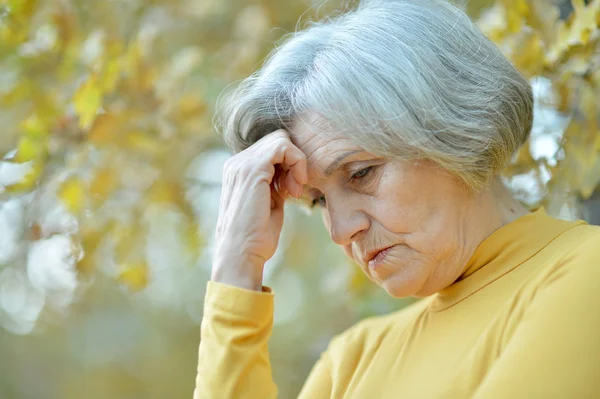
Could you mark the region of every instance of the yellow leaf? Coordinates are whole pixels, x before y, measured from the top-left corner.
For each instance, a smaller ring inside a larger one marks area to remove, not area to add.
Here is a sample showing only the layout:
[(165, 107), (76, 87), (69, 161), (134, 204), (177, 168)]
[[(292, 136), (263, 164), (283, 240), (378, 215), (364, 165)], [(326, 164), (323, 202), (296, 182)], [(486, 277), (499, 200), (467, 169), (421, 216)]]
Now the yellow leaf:
[(100, 85), (96, 76), (92, 75), (87, 81), (78, 88), (73, 98), (75, 109), (79, 117), (79, 126), (83, 129), (88, 129), (96, 117), (98, 108), (101, 106), (103, 94)]
[(82, 258), (78, 262), (76, 266), (78, 272), (89, 274), (94, 270), (94, 253), (106, 232), (103, 230), (94, 230), (87, 228), (82, 228), (80, 241), (84, 253)]
[(88, 275), (95, 269), (94, 261), (92, 255), (86, 252), (81, 259), (77, 262), (76, 266), (77, 272)]
[(77, 214), (83, 208), (85, 197), (85, 193), (84, 184), (82, 180), (78, 178), (74, 178), (66, 181), (61, 187), (59, 191), (58, 195), (69, 211)]
[(14, 13), (16, 17), (22, 18), (27, 17), (25, 18), (31, 17), (35, 10), (37, 5), (37, 0), (9, 0), (8, 5), (13, 13)]
[(142, 55), (141, 57), (141, 52), (140, 47), (138, 42), (133, 42), (127, 50), (124, 60), (124, 70), (127, 74), (131, 76), (136, 74), (140, 66)]
[(579, 103), (579, 107), (586, 120), (592, 123), (596, 121), (598, 117), (598, 108), (597, 104), (598, 98), (598, 90), (590, 85), (582, 84), (579, 90), (579, 97), (578, 99)]
[(600, 131), (599, 129), (596, 133), (595, 137), (594, 146), (594, 150), (599, 153), (600, 153)]
[(192, 95), (186, 95), (181, 98), (179, 104), (179, 110), (181, 117), (186, 118), (186, 117), (197, 116), (203, 115), (206, 111), (206, 104), (198, 96)]
[(160, 140), (155, 137), (150, 136), (148, 133), (137, 131), (126, 133), (125, 137), (125, 146), (129, 149), (155, 155), (160, 153), (164, 151), (165, 145)]
[(583, 0), (571, 0), (574, 10), (567, 22), (561, 22), (558, 26), (558, 34), (555, 42), (547, 56), (549, 64), (553, 64), (563, 57), (566, 52), (573, 46), (586, 45), (590, 40), (598, 31), (598, 21), (600, 17), (600, 0), (592, 0), (586, 5)]
[(158, 72), (154, 66), (144, 61), (144, 59), (139, 42), (134, 42), (128, 49), (123, 61), (123, 71), (127, 76), (127, 82), (131, 90), (135, 92), (143, 92), (152, 89), (155, 81), (158, 75)]
[(117, 180), (115, 177), (113, 172), (109, 169), (105, 169), (98, 172), (93, 179), (90, 184), (90, 195), (96, 206), (97, 206), (103, 203), (115, 189), (117, 186)]
[(189, 223), (186, 227), (183, 236), (184, 242), (189, 250), (196, 256), (200, 253), (201, 248), (205, 245), (204, 237), (200, 234), (198, 230), (198, 226), (194, 223)]
[(525, 32), (515, 37), (512, 47), (511, 59), (520, 72), (527, 76), (534, 76), (539, 74), (543, 67), (544, 53), (544, 47), (541, 39), (537, 32)]
[(525, 20), (529, 15), (529, 6), (527, 0), (502, 0), (506, 11), (506, 17), (507, 31), (510, 33), (516, 33), (521, 31)]
[(108, 234), (115, 243), (115, 255), (117, 259), (128, 259), (131, 253), (136, 251), (138, 248), (140, 240), (140, 234), (135, 232), (140, 230), (137, 225), (114, 221), (108, 230)]
[(145, 65), (144, 67), (140, 69), (139, 73), (135, 77), (135, 83), (140, 91), (147, 91), (152, 89), (156, 80), (158, 76), (158, 71), (153, 67), (149, 65)]
[(100, 115), (95, 119), (88, 136), (90, 142), (95, 145), (100, 145), (100, 146), (109, 144), (115, 141), (118, 136), (119, 130), (124, 119), (121, 116), (110, 113)]
[(101, 80), (101, 86), (105, 93), (111, 93), (115, 88), (119, 78), (120, 74), (120, 64), (117, 58), (107, 61), (104, 67)]
[(566, 51), (561, 59), (562, 64), (550, 64), (546, 60), (546, 65), (552, 68), (556, 68), (560, 73), (558, 80), (567, 81), (574, 75), (584, 76), (595, 69), (594, 67), (595, 63), (593, 60), (597, 52), (595, 44), (589, 44), (585, 46), (577, 46), (571, 47)]
[(598, 28), (597, 18), (600, 12), (600, 1), (596, 0), (592, 0), (586, 7), (584, 0), (571, 0), (574, 10), (573, 14), (575, 19), (572, 22), (572, 30), (571, 34), (572, 38), (575, 43), (587, 44), (593, 32), (595, 32)]
[(123, 284), (127, 286), (130, 290), (135, 291), (139, 291), (146, 287), (148, 280), (148, 269), (144, 262), (137, 262), (139, 263), (128, 264), (124, 264), (120, 273), (119, 272), (118, 280)]
[(163, 180), (159, 180), (154, 183), (150, 189), (148, 194), (148, 198), (150, 202), (154, 203), (173, 204), (177, 204), (181, 203), (183, 196), (183, 190), (176, 184), (171, 182), (167, 182)]
[(57, 29), (58, 33), (58, 42), (60, 47), (63, 48), (68, 44), (75, 35), (76, 29), (76, 18), (75, 14), (71, 11), (67, 11), (64, 9), (59, 10), (52, 17), (54, 25)]
[(37, 139), (31, 137), (26, 135), (21, 137), (19, 141), (16, 154), (13, 160), (19, 163), (27, 162), (32, 160), (36, 160), (43, 159), (46, 154), (46, 141)]
[(46, 124), (36, 115), (32, 115), (21, 123), (21, 128), (29, 137), (34, 138), (40, 138), (45, 137), (48, 133), (48, 128)]
[(545, 46), (549, 46), (555, 39), (556, 35), (556, 27), (558, 23), (560, 14), (557, 6), (548, 2), (547, 0), (530, 0), (531, 11), (528, 16), (527, 21), (528, 25), (535, 29), (541, 36), (544, 42)]
[(582, 170), (577, 170), (580, 174), (579, 179), (577, 179), (579, 192), (582, 198), (585, 199), (589, 198), (594, 192), (598, 186), (600, 182), (600, 158), (596, 154), (592, 158), (591, 164)]
[(556, 81), (558, 82), (554, 82), (553, 88), (556, 96), (556, 102), (555, 106), (558, 112), (566, 112), (569, 108), (572, 95), (570, 86), (564, 82)]

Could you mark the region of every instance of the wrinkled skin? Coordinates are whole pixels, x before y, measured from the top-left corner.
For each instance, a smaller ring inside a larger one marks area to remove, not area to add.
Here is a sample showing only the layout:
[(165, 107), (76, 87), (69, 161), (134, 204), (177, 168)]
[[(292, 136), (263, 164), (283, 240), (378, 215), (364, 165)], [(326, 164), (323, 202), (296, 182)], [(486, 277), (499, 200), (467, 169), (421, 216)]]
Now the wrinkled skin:
[[(240, 206), (221, 210), (220, 218), (229, 214), (227, 234), (221, 234), (224, 239), (239, 243), (244, 242), (244, 237), (264, 237), (253, 241), (268, 241), (268, 245), (242, 246), (244, 254), (238, 250), (238, 259), (255, 259), (241, 262), (247, 269), (256, 270), (253, 278), (244, 278), (252, 288), (260, 290), (263, 264), (274, 252), (281, 227), (284, 201), (289, 193), (297, 194), (302, 186), (302, 196), (321, 208), (324, 223), (333, 241), (342, 248), (346, 255), (355, 261), (369, 278), (381, 286), (393, 297), (426, 296), (442, 290), (458, 279), (476, 248), (493, 231), (528, 212), (523, 206), (513, 199), (498, 182), (477, 193), (469, 192), (459, 180), (429, 161), (398, 161), (369, 153), (339, 134), (319, 132), (304, 122), (296, 121), (291, 127), (288, 135), (278, 131), (274, 146), (267, 136), (253, 146), (256, 151), (243, 155), (237, 154), (237, 163), (248, 164), (247, 170), (263, 170), (262, 185), (246, 185), (245, 189), (229, 188), (230, 202), (241, 204), (249, 198), (260, 198), (270, 191), (272, 195), (270, 214), (272, 228), (258, 231), (256, 226), (268, 226), (266, 201), (255, 201), (264, 207)], [(268, 168), (268, 160), (279, 159), (267, 155), (276, 150), (277, 145), (282, 145), (295, 161)], [(369, 253), (392, 246), (381, 264), (375, 268), (368, 267)], [(229, 282), (234, 284), (244, 272), (239, 270), (220, 275), (231, 275)], [(325, 173), (335, 159), (353, 151), (340, 161), (330, 174)]]

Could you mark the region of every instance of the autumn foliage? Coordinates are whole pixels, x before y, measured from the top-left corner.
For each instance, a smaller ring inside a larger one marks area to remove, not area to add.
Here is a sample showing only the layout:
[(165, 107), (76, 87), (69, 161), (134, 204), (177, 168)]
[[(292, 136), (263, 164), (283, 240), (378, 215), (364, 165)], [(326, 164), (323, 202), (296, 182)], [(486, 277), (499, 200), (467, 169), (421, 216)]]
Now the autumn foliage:
[[(180, 238), (193, 258), (203, 249), (203, 233), (185, 196), (186, 187), (194, 183), (187, 172), (192, 159), (203, 151), (221, 145), (210, 124), (216, 98), (224, 86), (253, 72), (279, 35), (294, 28), (295, 23), (309, 4), (303, 2), (253, 1), (155, 0), (149, 1), (7, 0), (0, 10), (0, 118), (3, 127), (0, 142), (0, 201), (26, 197), (27, 215), (22, 240), (42, 240), (59, 233), (70, 237), (80, 274), (93, 274), (97, 268), (95, 252), (99, 247), (112, 247), (113, 277), (133, 290), (143, 289), (150, 278), (143, 249), (148, 217), (165, 209), (180, 216), (172, 233)], [(600, 183), (599, 89), (600, 85), (600, 0), (572, 0), (573, 13), (561, 20), (557, 6), (543, 0), (498, 0), (491, 8), (482, 10), (477, 23), (528, 78), (550, 80), (552, 89), (536, 97), (540, 104), (562, 118), (564, 126), (550, 125), (550, 131), (538, 132), (554, 140), (557, 150), (550, 156), (534, 156), (528, 143), (505, 173), (507, 177), (529, 174), (545, 189), (545, 195), (529, 205), (545, 205), (553, 212), (559, 209), (568, 197), (588, 198)], [(71, 215), (73, 223), (66, 225), (43, 223), (44, 213), (54, 206)], [(322, 8), (314, 7), (305, 19), (340, 6), (329, 2)]]

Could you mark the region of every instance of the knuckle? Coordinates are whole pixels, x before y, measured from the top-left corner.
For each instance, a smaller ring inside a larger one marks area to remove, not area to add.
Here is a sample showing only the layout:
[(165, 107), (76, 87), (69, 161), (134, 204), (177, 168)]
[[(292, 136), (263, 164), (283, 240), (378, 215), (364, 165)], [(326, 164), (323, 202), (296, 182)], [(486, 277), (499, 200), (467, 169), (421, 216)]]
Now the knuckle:
[(272, 132), (273, 141), (280, 145), (283, 143), (291, 143), (290, 138), (288, 134), (285, 130), (279, 130), (273, 133)]
[(271, 134), (276, 136), (279, 137), (289, 137), (288, 134), (288, 133), (285, 129), (281, 128), (282, 129), (278, 129), (271, 133)]
[(224, 169), (230, 169), (234, 168), (234, 167), (237, 162), (239, 158), (239, 154), (235, 155), (234, 156), (227, 159), (224, 164)]
[(250, 158), (248, 159), (241, 159), (236, 162), (231, 164), (224, 172), (228, 176), (233, 179), (246, 178), (255, 174), (262, 169), (262, 164), (263, 162), (254, 158)]
[(230, 158), (225, 162), (224, 169), (226, 169), (231, 172), (235, 172), (241, 169), (243, 169), (245, 164), (247, 163), (245, 158), (248, 158), (240, 153)]

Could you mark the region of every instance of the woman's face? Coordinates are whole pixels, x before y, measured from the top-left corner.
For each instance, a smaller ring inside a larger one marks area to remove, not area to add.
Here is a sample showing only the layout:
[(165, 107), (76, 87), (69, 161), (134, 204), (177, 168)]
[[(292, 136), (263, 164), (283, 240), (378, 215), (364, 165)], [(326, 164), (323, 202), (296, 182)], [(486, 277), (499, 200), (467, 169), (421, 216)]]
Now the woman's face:
[[(480, 240), (473, 242), (468, 239), (478, 223), (470, 217), (478, 199), (466, 190), (457, 179), (429, 162), (423, 161), (416, 162), (396, 161), (367, 152), (341, 136), (314, 133), (304, 122), (297, 122), (290, 129), (292, 141), (306, 155), (308, 163), (308, 181), (303, 195), (310, 200), (316, 200), (317, 206), (321, 207), (324, 222), (334, 242), (343, 248), (348, 257), (357, 262), (368, 277), (381, 286), (393, 297), (420, 296), (430, 295), (453, 283), (460, 275)], [(392, 246), (380, 264), (369, 267), (369, 259), (373, 252)]]

